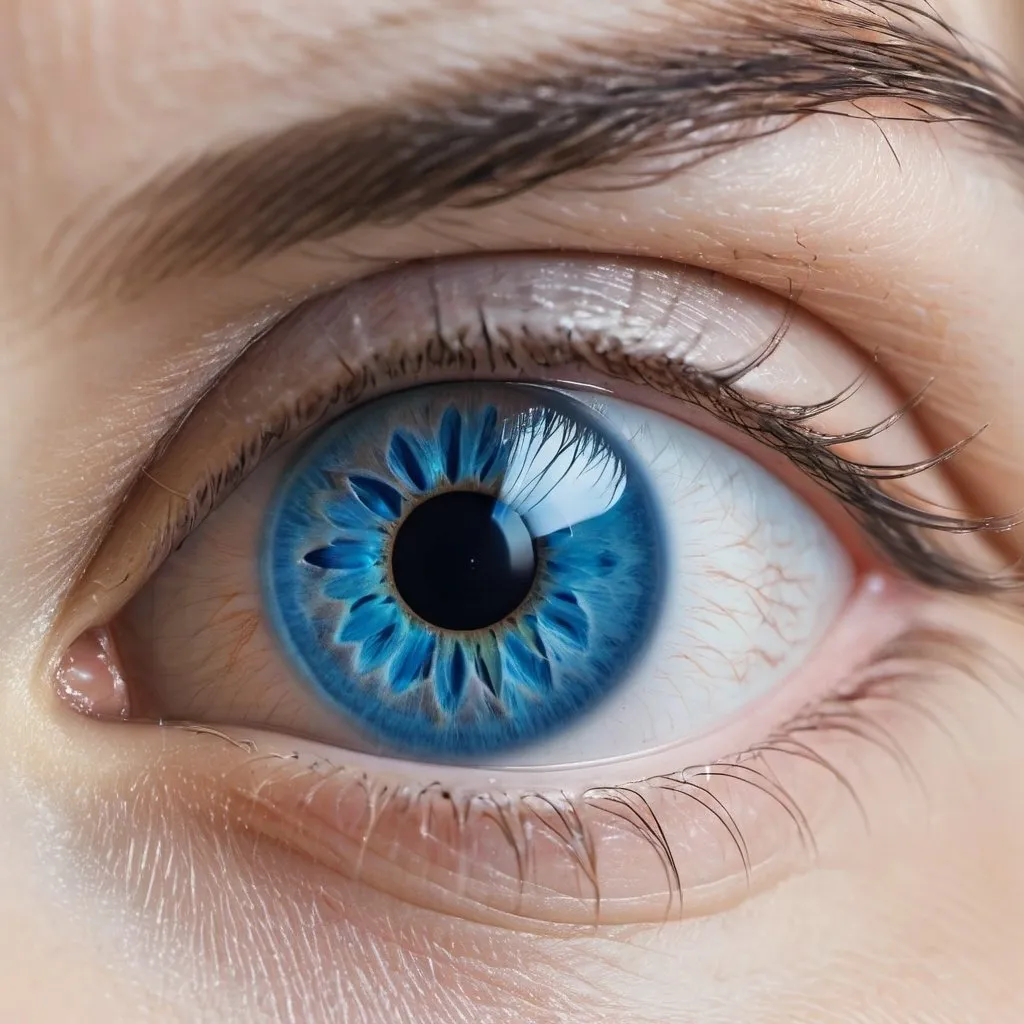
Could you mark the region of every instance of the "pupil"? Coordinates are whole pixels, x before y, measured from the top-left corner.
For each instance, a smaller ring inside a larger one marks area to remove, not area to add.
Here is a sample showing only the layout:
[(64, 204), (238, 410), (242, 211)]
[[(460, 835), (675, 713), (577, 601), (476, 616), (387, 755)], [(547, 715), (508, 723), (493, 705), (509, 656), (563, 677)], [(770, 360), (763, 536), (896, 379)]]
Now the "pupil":
[(516, 610), (531, 591), (535, 574), (535, 552), (532, 538), (522, 518), (501, 501), (483, 493), (458, 491), (441, 494), (422, 503), (409, 514), (396, 534), (392, 550), (392, 574), (396, 588), (410, 609), (430, 624), (453, 631), (474, 630), (494, 624)]

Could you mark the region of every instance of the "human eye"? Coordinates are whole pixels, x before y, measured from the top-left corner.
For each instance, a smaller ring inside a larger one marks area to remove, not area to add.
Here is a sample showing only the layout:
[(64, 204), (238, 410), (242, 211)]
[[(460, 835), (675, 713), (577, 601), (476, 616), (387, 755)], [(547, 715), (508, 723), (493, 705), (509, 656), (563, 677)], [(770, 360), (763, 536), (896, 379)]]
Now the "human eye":
[(999, 0), (559, 0), (384, 0), (120, 4), (0, 4), (0, 224), (0, 979), (0, 1019), (304, 1021), (581, 1024), (1020, 1021), (1024, 622), (1019, 330), (1024, 138), (1017, 5)]
[(932, 587), (982, 593), (1012, 584), (980, 537), (1014, 522), (961, 516), (943, 467), (961, 448), (931, 451), (914, 426), (914, 400), (896, 396), (874, 364), (798, 304), (711, 272), (657, 261), (540, 254), (426, 261), (365, 278), (302, 305), (256, 336), (177, 427), (137, 483), (68, 608), (60, 680), (82, 710), (196, 730), (212, 747), (206, 774), (255, 829), (310, 856), (339, 875), (460, 916), (538, 924), (646, 921), (730, 905), (808, 859), (841, 802), (860, 807), (854, 780), (866, 748), (889, 751), (906, 681), (922, 670)]

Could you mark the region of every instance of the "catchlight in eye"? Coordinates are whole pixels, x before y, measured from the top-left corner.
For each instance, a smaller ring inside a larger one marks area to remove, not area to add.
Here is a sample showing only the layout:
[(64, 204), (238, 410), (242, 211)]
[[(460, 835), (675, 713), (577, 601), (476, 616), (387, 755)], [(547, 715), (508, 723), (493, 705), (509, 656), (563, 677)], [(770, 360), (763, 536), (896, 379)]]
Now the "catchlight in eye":
[(290, 659), (323, 697), (382, 749), (443, 758), (492, 755), (561, 731), (615, 690), (649, 641), (662, 609), (665, 538), (651, 485), (621, 432), (582, 402), (553, 389), (532, 386), (456, 384), (414, 389), (371, 403), (335, 422), (311, 444), (281, 484), (264, 536), (264, 591), (280, 639)]

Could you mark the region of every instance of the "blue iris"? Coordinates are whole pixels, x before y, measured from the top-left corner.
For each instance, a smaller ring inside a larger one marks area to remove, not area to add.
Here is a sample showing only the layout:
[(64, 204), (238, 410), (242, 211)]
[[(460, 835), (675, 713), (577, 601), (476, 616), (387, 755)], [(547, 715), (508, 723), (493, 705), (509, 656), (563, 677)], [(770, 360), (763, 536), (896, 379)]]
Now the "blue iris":
[(454, 760), (491, 754), (562, 730), (606, 696), (624, 678), (654, 626), (662, 598), (663, 537), (650, 487), (627, 446), (589, 407), (562, 392), (536, 386), (454, 384), (416, 388), (370, 403), (330, 424), (304, 451), (283, 480), (268, 517), (263, 560), (264, 591), (271, 616), (287, 655), (333, 709), (341, 712), (380, 750)]

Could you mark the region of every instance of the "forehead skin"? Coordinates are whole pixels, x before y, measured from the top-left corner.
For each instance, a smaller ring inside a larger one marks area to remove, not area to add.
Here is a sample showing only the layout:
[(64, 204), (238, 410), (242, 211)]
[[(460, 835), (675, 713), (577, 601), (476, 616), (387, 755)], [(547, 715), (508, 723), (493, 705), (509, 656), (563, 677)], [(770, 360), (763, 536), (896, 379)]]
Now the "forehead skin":
[[(195, 976), (180, 950), (195, 950), (170, 927), (145, 933), (129, 955), (102, 936), (130, 932), (125, 876), (161, 853), (140, 839), (133, 868), (97, 872), (111, 893), (87, 901), (74, 886), (89, 866), (75, 860), (77, 836), (51, 820), (38, 792), (89, 788), (90, 758), (119, 757), (116, 744), (63, 760), (54, 733), (37, 726), (32, 671), (54, 607), (140, 451), (156, 442), (187, 396), (189, 375), (231, 358), (236, 337), (209, 339), (219, 323), (248, 327), (246, 311), (322, 282), (302, 260), (283, 260), (238, 278), (203, 282), (203, 292), (175, 285), (136, 304), (54, 312), (49, 302), (64, 258), (96, 218), (173, 162), (348, 105), (383, 103), (424, 79), (447, 83), (529, 55), (649, 33), (652, 39), (737, 13), (740, 0), (425, 0), (147, 0), (8, 0), (0, 5), (0, 431), (6, 442), (0, 453), (0, 798), (0, 979), (12, 1020), (65, 1019), (70, 1005), (87, 1021), (219, 1019), (194, 1016), (196, 992), (217, 1007), (216, 972)], [(406, 929), (395, 906), (373, 898), (348, 923), (346, 965), (366, 990), (408, 972), (431, 998), (430, 978), (449, 989), (452, 1006), (431, 1008), (484, 1020), (641, 1020), (667, 1024), (658, 1007), (695, 1006), (707, 1022), (732, 1020), (717, 1001), (716, 984), (750, 992), (748, 1021), (933, 1022), (985, 1019), (984, 1005), (1007, 1005), (1006, 985), (1023, 937), (1002, 907), (1019, 908), (1024, 832), (1005, 808), (1021, 807), (1020, 765), (1007, 756), (982, 797), (968, 787), (938, 807), (939, 836), (902, 835), (898, 858), (854, 869), (854, 884), (837, 872), (792, 881), (757, 907), (741, 908), (731, 926), (753, 939), (734, 958), (714, 919), (686, 931), (561, 943), (459, 930), (413, 913)], [(937, 359), (939, 342), (974, 347), (957, 387), (989, 381), (1018, 355), (1007, 303), (1024, 213), (1009, 173), (967, 148), (948, 161), (951, 178), (977, 180), (1000, 201), (983, 207), (984, 236), (997, 251), (992, 268), (949, 267), (947, 251), (963, 234), (911, 258), (893, 241), (894, 264), (942, 279), (941, 298), (918, 306), (916, 321), (884, 321), (898, 362), (912, 380)], [(453, 250), (514, 245), (532, 224), (531, 244), (610, 247), (716, 261), (716, 218), (665, 185), (662, 190), (576, 209), (562, 199), (459, 220)], [(1015, 463), (1024, 428), (1012, 412), (1017, 377), (1010, 372), (961, 416), (972, 430), (986, 410), (1010, 411), (995, 423), (975, 477), (998, 512), (1024, 498), (1024, 481)], [(844, 236), (827, 181), (813, 197), (815, 239), (832, 240), (832, 260), (807, 298), (856, 325), (868, 314), (848, 294), (887, 278), (885, 266), (860, 279), (840, 257), (885, 233)], [(1014, 69), (1024, 68), (1024, 10), (1018, 0), (935, 0), (934, 9)], [(938, 161), (909, 155), (902, 176), (908, 199), (938, 220), (950, 213), (942, 191), (931, 192)], [(445, 221), (432, 221), (396, 246), (362, 240), (406, 258), (445, 246)], [(745, 236), (755, 250), (771, 229), (727, 214), (730, 252)], [(679, 949), (700, 960), (710, 982), (679, 992)], [(652, 206), (682, 226), (672, 245), (650, 225)], [(889, 152), (877, 138), (855, 129), (853, 147), (870, 149), (881, 167)], [(945, 953), (955, 933), (977, 952), (966, 968)], [(334, 256), (330, 278), (343, 280), (366, 267)], [(739, 270), (753, 281), (773, 283), (762, 261), (753, 258)], [(903, 989), (874, 987), (895, 963), (906, 977)], [(936, 978), (959, 983), (953, 1002), (935, 1002)], [(263, 955), (279, 972), (302, 969), (279, 949)], [(587, 1002), (607, 975), (618, 987), (599, 1005)], [(840, 979), (806, 991), (803, 967), (816, 978)], [(225, 955), (215, 935), (205, 937), (212, 962)], [(953, 417), (949, 440), (958, 440), (965, 425)], [(979, 848), (992, 853), (979, 872)], [(447, 960), (430, 943), (440, 935)], [(142, 836), (152, 822), (132, 822)], [(633, 223), (633, 237), (614, 235)]]

